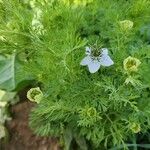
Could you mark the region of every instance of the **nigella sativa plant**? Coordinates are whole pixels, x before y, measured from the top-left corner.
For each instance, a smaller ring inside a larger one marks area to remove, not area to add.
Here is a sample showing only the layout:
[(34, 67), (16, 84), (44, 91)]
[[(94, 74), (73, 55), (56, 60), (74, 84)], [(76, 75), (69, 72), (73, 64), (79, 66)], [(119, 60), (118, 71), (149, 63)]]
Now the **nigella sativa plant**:
[(107, 48), (103, 48), (99, 51), (98, 51), (97, 55), (94, 51), (96, 51), (90, 48), (91, 47), (86, 47), (86, 54), (85, 58), (81, 61), (80, 65), (84, 66), (88, 66), (89, 72), (92, 73), (93, 73), (97, 72), (100, 68), (100, 66), (104, 66), (107, 67), (113, 65), (114, 63), (113, 61), (108, 54), (108, 50)]

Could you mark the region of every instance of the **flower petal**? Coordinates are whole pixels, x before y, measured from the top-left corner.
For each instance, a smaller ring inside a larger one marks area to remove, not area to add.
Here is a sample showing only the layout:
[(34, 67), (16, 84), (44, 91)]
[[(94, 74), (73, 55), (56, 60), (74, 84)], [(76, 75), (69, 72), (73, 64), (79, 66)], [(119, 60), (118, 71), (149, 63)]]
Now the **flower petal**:
[(109, 49), (105, 48), (100, 49), (102, 50), (102, 53), (100, 54), (104, 55), (108, 55), (108, 50)]
[(80, 63), (80, 65), (85, 66), (89, 64), (92, 60), (90, 56), (87, 56), (84, 58), (83, 59)]
[(98, 71), (100, 67), (100, 62), (97, 60), (92, 60), (88, 65), (88, 66), (90, 73), (94, 73)]
[(90, 47), (86, 47), (86, 55), (90, 55), (91, 53), (91, 48)]
[(114, 63), (111, 58), (107, 55), (102, 55), (101, 59), (100, 60), (100, 64), (103, 66), (110, 66), (114, 64)]

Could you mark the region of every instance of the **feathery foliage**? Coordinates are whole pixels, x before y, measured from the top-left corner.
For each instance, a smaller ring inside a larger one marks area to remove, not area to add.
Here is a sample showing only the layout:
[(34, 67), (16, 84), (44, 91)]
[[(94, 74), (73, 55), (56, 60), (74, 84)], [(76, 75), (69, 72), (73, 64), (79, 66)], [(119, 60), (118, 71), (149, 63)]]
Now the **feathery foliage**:
[[(1, 10), (0, 15), (1, 22), (0, 25), (0, 33), (1, 37), (0, 42), (0, 53), (6, 57), (15, 53), (18, 64), (21, 66), (19, 73), (17, 73), (20, 82), (24, 80), (33, 80), (33, 86), (40, 86), (44, 96), (40, 102), (32, 111), (30, 117), (30, 125), (36, 134), (44, 136), (53, 136), (60, 137), (64, 142), (65, 150), (70, 149), (73, 139), (80, 147), (80, 149), (107, 149), (113, 146), (118, 146), (123, 144), (126, 148), (125, 141), (134, 134), (138, 132), (146, 132), (150, 127), (150, 34), (150, 0), (130, 0), (126, 1), (122, 0), (77, 0), (29, 1), (11, 1), (5, 0), (0, 3)], [(80, 62), (83, 58), (85, 54), (85, 46), (90, 45), (94, 45), (96, 42), (99, 48), (108, 47), (110, 55), (114, 62), (114, 65), (106, 68), (101, 67), (99, 71), (94, 74), (90, 74), (86, 67), (80, 66)], [(141, 62), (136, 72), (127, 72), (124, 68), (123, 61), (130, 56), (136, 58)], [(129, 20), (133, 22), (131, 29), (121, 27), (120, 21)]]

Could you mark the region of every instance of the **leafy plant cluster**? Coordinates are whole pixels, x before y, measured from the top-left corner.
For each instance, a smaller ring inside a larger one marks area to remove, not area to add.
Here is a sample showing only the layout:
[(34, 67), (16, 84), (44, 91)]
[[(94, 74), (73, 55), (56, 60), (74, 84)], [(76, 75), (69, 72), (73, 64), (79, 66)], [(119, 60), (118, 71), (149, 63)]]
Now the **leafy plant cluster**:
[[(107, 1), (99, 0), (55, 0), (49, 1), (45, 0), (25, 1), (12, 1), (6, 0), (0, 2), (0, 20), (2, 20), (0, 24), (0, 52), (1, 56), (0, 63), (0, 85), (1, 89), (10, 90), (20, 90), (30, 83), (34, 87), (40, 87), (43, 94), (42, 100), (36, 106), (30, 114), (30, 126), (36, 134), (43, 136), (55, 136), (60, 138), (65, 149), (70, 149), (74, 142), (82, 149), (107, 149), (113, 146), (118, 146), (122, 144), (126, 148), (125, 141), (140, 132), (145, 134), (150, 127), (150, 35), (150, 0), (105, 0)], [(102, 66), (99, 71), (93, 74), (89, 73), (88, 68), (80, 66), (80, 62), (85, 56), (85, 46), (94, 46), (95, 42), (99, 48), (108, 48), (109, 54), (114, 61), (114, 65), (106, 68)], [(124, 61), (129, 57), (136, 58), (140, 62), (137, 70), (131, 73), (127, 68), (131, 65), (125, 66)], [(120, 21), (129, 20), (134, 24), (130, 29), (121, 26)]]

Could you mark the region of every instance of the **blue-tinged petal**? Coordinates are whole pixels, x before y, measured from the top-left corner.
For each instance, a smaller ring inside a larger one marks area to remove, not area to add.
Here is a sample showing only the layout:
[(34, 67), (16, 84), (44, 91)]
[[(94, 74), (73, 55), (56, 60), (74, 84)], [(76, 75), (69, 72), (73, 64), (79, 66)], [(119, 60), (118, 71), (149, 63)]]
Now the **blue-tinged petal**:
[(91, 48), (90, 47), (86, 47), (86, 55), (90, 55), (91, 53)]
[(88, 66), (90, 73), (94, 73), (98, 71), (100, 67), (100, 62), (97, 60), (92, 60), (88, 65)]
[(100, 49), (102, 50), (102, 53), (100, 54), (104, 55), (108, 55), (108, 50), (109, 49), (105, 48)]
[(92, 60), (90, 56), (86, 56), (80, 63), (80, 65), (85, 66), (89, 64)]
[(111, 58), (107, 55), (102, 55), (100, 60), (100, 64), (103, 66), (110, 66), (114, 64), (114, 63)]

